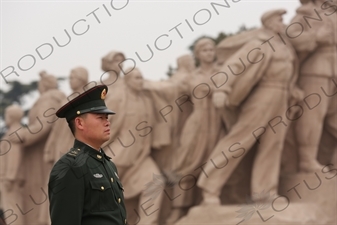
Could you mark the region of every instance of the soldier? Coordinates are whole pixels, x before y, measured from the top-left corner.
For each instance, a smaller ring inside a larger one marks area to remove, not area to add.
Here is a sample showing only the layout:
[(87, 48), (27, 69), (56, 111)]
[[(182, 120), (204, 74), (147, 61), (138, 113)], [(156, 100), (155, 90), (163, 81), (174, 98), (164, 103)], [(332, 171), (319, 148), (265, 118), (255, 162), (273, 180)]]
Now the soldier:
[(104, 100), (106, 96), (108, 89), (106, 85), (98, 85), (83, 93), (66, 104), (57, 111), (56, 115), (60, 118), (66, 118), (70, 128), (75, 138), (73, 148), (59, 160), (55, 164), (51, 172), (48, 187), (51, 220), (53, 225), (78, 224), (78, 225), (105, 224), (114, 224), (119, 225), (126, 224), (126, 213), (123, 194), (123, 187), (119, 179), (116, 166), (104, 152), (100, 146), (110, 138), (110, 123), (108, 119), (108, 114), (116, 114), (107, 108)]

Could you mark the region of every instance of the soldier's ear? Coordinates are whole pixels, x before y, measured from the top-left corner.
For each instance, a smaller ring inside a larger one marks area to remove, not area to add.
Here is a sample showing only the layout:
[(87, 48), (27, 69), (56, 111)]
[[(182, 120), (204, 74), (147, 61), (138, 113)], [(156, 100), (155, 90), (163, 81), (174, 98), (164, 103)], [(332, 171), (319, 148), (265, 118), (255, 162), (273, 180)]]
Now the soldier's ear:
[(75, 118), (74, 121), (75, 126), (77, 130), (83, 130), (84, 128), (84, 119), (81, 117), (79, 116)]

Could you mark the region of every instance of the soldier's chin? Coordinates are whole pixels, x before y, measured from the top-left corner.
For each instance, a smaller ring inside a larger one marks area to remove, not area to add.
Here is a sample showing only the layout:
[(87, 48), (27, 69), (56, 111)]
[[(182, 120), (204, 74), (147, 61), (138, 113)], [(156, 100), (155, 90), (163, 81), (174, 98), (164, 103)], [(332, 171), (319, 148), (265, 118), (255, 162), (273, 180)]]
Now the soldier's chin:
[(105, 135), (103, 139), (104, 142), (108, 141), (110, 137), (110, 133), (109, 133)]

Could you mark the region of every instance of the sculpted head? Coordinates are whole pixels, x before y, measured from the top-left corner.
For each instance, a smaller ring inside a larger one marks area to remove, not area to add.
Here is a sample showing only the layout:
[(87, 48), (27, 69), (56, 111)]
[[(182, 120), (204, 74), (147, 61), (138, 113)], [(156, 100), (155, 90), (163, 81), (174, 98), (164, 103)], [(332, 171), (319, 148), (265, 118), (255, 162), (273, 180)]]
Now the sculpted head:
[(24, 113), (22, 109), (19, 105), (9, 105), (5, 110), (5, 122), (6, 126), (10, 127), (12, 125), (16, 123), (20, 123), (24, 115)]
[(116, 73), (118, 75), (120, 74), (121, 70), (123, 67), (123, 62), (125, 59), (124, 53), (112, 51), (102, 58), (102, 63), (101, 67), (103, 71), (107, 72), (112, 71)]
[(137, 68), (129, 68), (126, 70), (126, 74), (124, 77), (125, 82), (127, 86), (131, 89), (135, 91), (141, 91), (143, 88), (143, 84), (144, 82), (143, 77), (139, 69)]
[(58, 88), (58, 83), (56, 77), (53, 76), (48, 74), (44, 71), (43, 71), (39, 73), (40, 77), (40, 80), (38, 84), (38, 89), (40, 93), (43, 93), (49, 90), (56, 89)]
[(268, 11), (262, 15), (261, 20), (263, 27), (264, 27), (269, 30), (271, 30), (277, 33), (284, 33), (286, 28), (285, 23), (284, 25), (282, 16), (286, 13), (286, 10), (282, 9), (276, 9), (278, 10), (274, 10)]
[(193, 71), (195, 68), (195, 61), (192, 55), (188, 54), (187, 54), (185, 55), (184, 55), (178, 58), (177, 61), (178, 70), (182, 70), (181, 69), (189, 71)]
[(72, 68), (69, 78), (69, 83), (72, 90), (75, 91), (83, 88), (88, 82), (88, 72), (85, 68), (81, 67), (77, 67), (73, 69)]
[(215, 52), (216, 54), (215, 47), (215, 41), (210, 38), (201, 38), (195, 43), (194, 48), (194, 55), (196, 59), (199, 63), (211, 63), (215, 61)]

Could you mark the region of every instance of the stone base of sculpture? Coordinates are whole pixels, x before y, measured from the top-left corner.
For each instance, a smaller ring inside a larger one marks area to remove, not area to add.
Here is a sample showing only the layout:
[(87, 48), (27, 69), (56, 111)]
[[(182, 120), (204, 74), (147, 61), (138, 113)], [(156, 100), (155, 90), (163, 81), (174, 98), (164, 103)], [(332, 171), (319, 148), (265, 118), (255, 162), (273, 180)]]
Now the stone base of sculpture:
[(201, 205), (191, 208), (186, 216), (179, 220), (175, 225), (193, 225), (220, 224), (231, 224), (235, 225), (242, 224), (252, 224), (295, 225), (310, 224), (329, 225), (333, 225), (337, 224), (337, 170), (331, 170), (328, 174), (329, 169), (326, 167), (323, 171), (319, 171), (312, 173), (301, 173), (289, 175), (282, 175), (280, 179), (280, 185), (279, 196), (270, 196), (270, 203), (254, 203), (242, 205)]
[[(287, 208), (284, 209), (286, 205), (275, 203), (274, 205), (264, 209), (257, 209), (257, 205), (255, 204), (241, 206), (237, 205), (209, 206), (202, 206), (202, 205), (191, 208), (188, 214), (177, 222), (175, 225), (193, 225), (220, 224), (236, 225), (240, 224), (244, 225), (257, 224), (290, 225), (305, 225), (309, 224), (332, 225), (336, 224), (336, 219), (335, 221), (327, 216), (323, 209), (318, 205), (310, 203), (295, 203), (289, 204)], [(244, 206), (246, 210), (246, 216), (238, 212)], [(250, 218), (244, 218), (252, 214)], [(283, 209), (283, 211), (277, 212)]]

